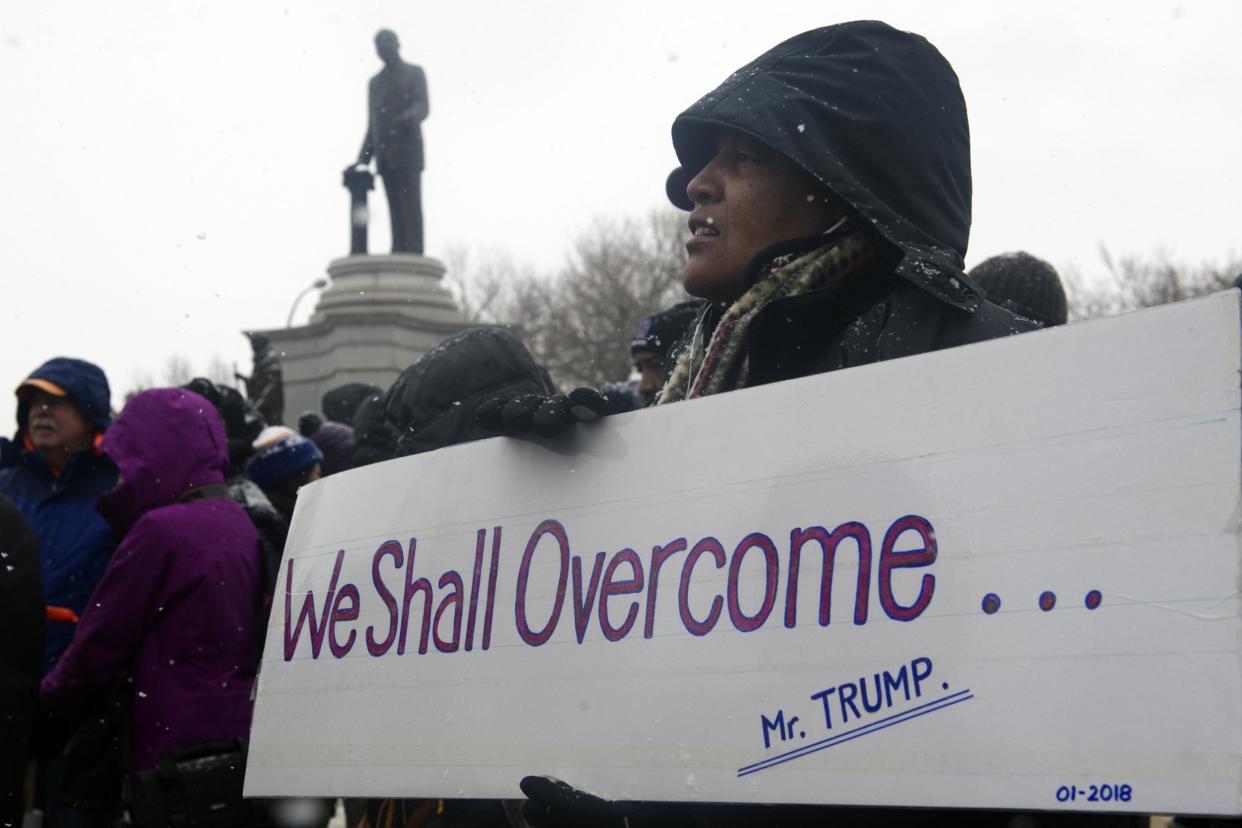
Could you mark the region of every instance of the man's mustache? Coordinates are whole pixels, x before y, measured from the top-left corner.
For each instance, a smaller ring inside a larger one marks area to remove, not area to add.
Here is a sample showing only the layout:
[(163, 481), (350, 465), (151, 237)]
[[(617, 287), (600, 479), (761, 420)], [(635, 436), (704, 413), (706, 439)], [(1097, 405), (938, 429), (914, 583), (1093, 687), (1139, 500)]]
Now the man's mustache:
[(47, 428), (57, 432), (58, 428), (56, 421), (53, 418), (46, 416), (32, 416), (29, 421), (29, 428), (33, 429), (38, 428)]

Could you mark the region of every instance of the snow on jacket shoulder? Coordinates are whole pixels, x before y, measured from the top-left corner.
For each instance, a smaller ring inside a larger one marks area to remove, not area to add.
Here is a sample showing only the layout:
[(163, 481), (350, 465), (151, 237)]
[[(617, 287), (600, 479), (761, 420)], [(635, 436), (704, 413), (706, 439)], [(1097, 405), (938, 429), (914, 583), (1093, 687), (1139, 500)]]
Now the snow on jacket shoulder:
[[(753, 323), (748, 344), (751, 386), (975, 343), (1036, 329), (1037, 325), (985, 300), (971, 311), (961, 309), (900, 278), (885, 264), (878, 261), (844, 284), (774, 301), (762, 310)], [(717, 310), (709, 307), (704, 325), (710, 331)]]

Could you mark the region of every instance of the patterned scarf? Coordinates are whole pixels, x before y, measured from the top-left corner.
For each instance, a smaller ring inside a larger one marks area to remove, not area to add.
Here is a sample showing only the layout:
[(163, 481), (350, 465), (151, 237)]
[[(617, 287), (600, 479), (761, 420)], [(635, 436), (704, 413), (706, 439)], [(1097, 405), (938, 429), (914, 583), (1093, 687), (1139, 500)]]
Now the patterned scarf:
[(801, 254), (787, 254), (777, 257), (764, 268), (756, 282), (726, 310), (709, 337), (702, 327), (702, 317), (694, 333), (689, 347), (683, 350), (660, 395), (657, 405), (748, 387), (749, 372), (747, 345), (750, 325), (759, 313), (774, 301), (834, 285), (872, 259), (875, 252), (862, 230), (853, 230), (815, 250)]

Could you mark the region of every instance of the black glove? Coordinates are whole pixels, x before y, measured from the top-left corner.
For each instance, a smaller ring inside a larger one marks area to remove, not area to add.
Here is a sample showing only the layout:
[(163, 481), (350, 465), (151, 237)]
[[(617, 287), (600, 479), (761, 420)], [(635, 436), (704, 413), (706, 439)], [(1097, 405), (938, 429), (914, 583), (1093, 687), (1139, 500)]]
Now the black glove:
[(626, 817), (635, 803), (609, 801), (575, 789), (562, 781), (546, 776), (527, 776), (521, 780), (520, 787), (528, 800), (522, 807), (522, 818), (535, 828), (577, 828), (581, 826), (597, 826), (601, 828), (626, 828)]
[(569, 411), (577, 422), (590, 422), (617, 412), (612, 409), (607, 399), (596, 390), (588, 387), (579, 387), (569, 393), (568, 398)]
[(537, 435), (547, 438), (553, 437), (565, 430), (574, 420), (570, 412), (568, 397), (562, 393), (547, 398), (543, 398), (540, 404), (535, 410), (531, 418), (531, 426)]
[(527, 394), (511, 399), (498, 397), (490, 399), (481, 404), (476, 412), (476, 422), (481, 428), (492, 433), (507, 435), (522, 433), (532, 429), (532, 419), (536, 409), (548, 398), (534, 394)]
[(480, 405), (476, 413), (476, 421), (481, 428), (494, 434), (513, 435), (533, 431), (541, 437), (554, 437), (576, 422), (590, 422), (612, 413), (608, 401), (595, 389), (583, 387), (572, 390), (568, 395), (555, 395), (548, 397), (533, 394), (520, 396), (512, 399), (493, 398)]

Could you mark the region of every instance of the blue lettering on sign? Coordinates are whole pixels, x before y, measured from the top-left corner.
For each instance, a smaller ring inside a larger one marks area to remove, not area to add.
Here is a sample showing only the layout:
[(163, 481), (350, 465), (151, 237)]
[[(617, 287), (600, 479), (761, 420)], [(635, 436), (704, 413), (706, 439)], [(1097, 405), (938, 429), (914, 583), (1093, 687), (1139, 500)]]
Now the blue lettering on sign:
[(1057, 802), (1062, 803), (1080, 802), (1099, 803), (1119, 802), (1126, 803), (1130, 802), (1135, 794), (1132, 784), (1116, 783), (1109, 784), (1091, 784), (1084, 787), (1079, 787), (1072, 784), (1059, 786), (1056, 791), (1055, 796)]
[[(852, 719), (861, 721), (865, 716), (895, 706), (896, 692), (900, 691), (906, 701), (911, 700), (911, 687), (914, 699), (922, 696), (922, 682), (931, 675), (932, 663), (927, 657), (914, 658), (910, 665), (902, 665), (898, 670), (878, 672), (871, 677), (860, 678), (855, 682), (845, 682), (834, 687), (827, 688), (811, 695), (811, 699), (821, 701), (826, 729), (831, 730), (833, 726), (833, 710), (839, 709), (838, 724), (845, 724)], [(861, 713), (857, 703), (862, 705)]]
[[(840, 682), (811, 694), (810, 700), (819, 703), (816, 712), (821, 715), (823, 730), (814, 741), (807, 743), (807, 728), (799, 725), (802, 718), (781, 707), (773, 715), (760, 714), (760, 725), (765, 749), (793, 741), (800, 745), (741, 768), (737, 772), (739, 777), (755, 773), (926, 715), (974, 698), (970, 690), (950, 691), (949, 682), (942, 681), (933, 689), (933, 661), (922, 655), (897, 668), (883, 670), (855, 680)], [(820, 721), (819, 716), (812, 716), (810, 721)]]

